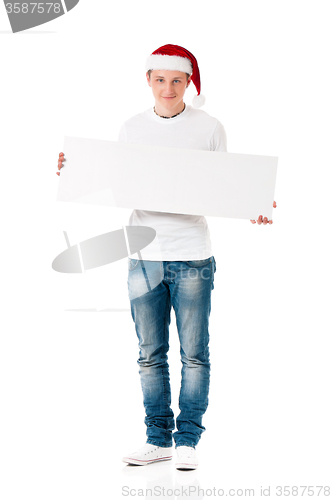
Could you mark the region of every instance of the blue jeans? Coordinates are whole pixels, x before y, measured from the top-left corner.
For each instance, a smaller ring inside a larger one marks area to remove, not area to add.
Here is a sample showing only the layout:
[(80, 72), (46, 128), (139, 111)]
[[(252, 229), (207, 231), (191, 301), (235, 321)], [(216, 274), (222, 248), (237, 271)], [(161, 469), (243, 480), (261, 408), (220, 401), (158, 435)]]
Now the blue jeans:
[[(128, 287), (132, 316), (139, 341), (139, 370), (146, 416), (145, 421), (147, 428), (147, 443), (163, 447), (172, 446), (172, 434), (176, 447), (185, 445), (195, 447), (205, 429), (202, 424), (202, 418), (208, 406), (208, 397), (210, 378), (209, 343), (209, 317), (211, 309), (211, 291), (214, 287), (214, 274), (216, 270), (216, 263), (213, 256), (207, 259), (191, 261), (147, 261), (128, 258)], [(182, 366), (179, 405), (180, 412), (176, 420), (177, 431), (173, 433), (174, 426), (174, 415), (170, 405), (171, 401), (171, 393), (168, 360), (170, 315), (172, 305), (175, 312), (177, 328), (179, 337)]]

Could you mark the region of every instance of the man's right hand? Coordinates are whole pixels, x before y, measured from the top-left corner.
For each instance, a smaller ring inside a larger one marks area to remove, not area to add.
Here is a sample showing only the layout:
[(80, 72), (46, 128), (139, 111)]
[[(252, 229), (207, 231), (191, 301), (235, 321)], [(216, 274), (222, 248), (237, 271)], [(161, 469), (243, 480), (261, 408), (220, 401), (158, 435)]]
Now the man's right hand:
[[(58, 170), (60, 170), (63, 166), (63, 162), (66, 161), (64, 157), (64, 153), (61, 152), (59, 155), (58, 164)], [(56, 172), (57, 175), (60, 176), (60, 172)]]

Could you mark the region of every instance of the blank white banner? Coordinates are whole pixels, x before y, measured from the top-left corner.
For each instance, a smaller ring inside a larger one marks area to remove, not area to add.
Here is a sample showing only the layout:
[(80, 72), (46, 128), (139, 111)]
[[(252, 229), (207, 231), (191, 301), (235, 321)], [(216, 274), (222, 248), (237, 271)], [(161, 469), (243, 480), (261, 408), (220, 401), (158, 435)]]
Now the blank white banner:
[(250, 155), (165, 147), (72, 137), (65, 137), (63, 150), (66, 160), (60, 174), (57, 200), (133, 209), (186, 214), (249, 219), (256, 219), (261, 215), (272, 218), (272, 208), (274, 197), (278, 157)]

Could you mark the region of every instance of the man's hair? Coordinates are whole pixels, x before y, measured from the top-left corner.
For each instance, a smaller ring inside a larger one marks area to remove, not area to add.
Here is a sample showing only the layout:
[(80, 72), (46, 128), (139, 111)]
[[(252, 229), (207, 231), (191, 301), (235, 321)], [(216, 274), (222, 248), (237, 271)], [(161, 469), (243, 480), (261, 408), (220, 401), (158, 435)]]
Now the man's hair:
[[(151, 77), (151, 72), (154, 70), (148, 70), (147, 72), (150, 80)], [(190, 74), (186, 73), (185, 72), (186, 76), (188, 82), (188, 78), (190, 77)]]

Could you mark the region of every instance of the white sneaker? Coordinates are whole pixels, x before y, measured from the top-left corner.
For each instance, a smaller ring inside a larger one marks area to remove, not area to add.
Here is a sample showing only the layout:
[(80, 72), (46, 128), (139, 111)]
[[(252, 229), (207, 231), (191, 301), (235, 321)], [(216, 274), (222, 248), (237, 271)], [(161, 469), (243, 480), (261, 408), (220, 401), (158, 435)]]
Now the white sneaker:
[(176, 448), (177, 456), (177, 460), (175, 465), (176, 469), (196, 469), (198, 465), (198, 459), (197, 461), (196, 451), (194, 448), (187, 446), (180, 446)]
[(138, 465), (147, 465), (151, 463), (163, 461), (172, 459), (172, 447), (160, 447), (147, 443), (137, 451), (130, 454), (124, 457), (122, 461), (129, 464)]

